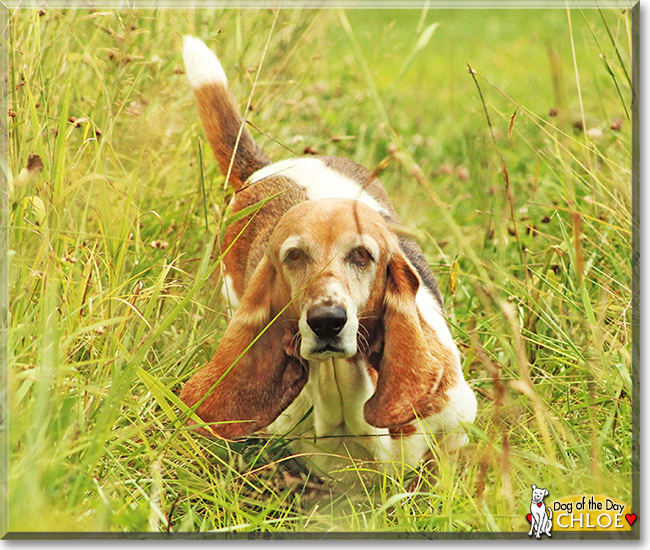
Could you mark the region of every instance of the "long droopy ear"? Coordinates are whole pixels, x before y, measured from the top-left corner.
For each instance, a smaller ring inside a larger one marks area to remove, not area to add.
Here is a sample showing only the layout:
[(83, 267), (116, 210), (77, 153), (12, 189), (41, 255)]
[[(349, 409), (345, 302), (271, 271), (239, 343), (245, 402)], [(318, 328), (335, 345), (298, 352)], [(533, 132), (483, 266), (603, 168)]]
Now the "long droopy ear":
[(217, 435), (229, 439), (244, 436), (269, 425), (299, 394), (307, 380), (308, 373), (298, 356), (289, 355), (286, 350), (291, 339), (282, 315), (271, 323), (276, 308), (272, 305), (276, 272), (269, 258), (263, 257), (247, 287), (239, 307), (225, 332), (211, 361), (189, 379), (179, 396), (190, 408), (198, 404), (195, 412), (209, 427), (197, 429), (205, 435)]
[(436, 410), (436, 400), (443, 399), (438, 391), (455, 373), (454, 357), (449, 348), (443, 345), (435, 331), (423, 318), (416, 302), (416, 295), (421, 284), (419, 276), (401, 252), (395, 252), (388, 266), (387, 286), (384, 297), (384, 343), (383, 354), (378, 367), (378, 381), (375, 393), (364, 405), (364, 415), (367, 422), (376, 427), (387, 428), (399, 426), (411, 421), (418, 415), (424, 417)]

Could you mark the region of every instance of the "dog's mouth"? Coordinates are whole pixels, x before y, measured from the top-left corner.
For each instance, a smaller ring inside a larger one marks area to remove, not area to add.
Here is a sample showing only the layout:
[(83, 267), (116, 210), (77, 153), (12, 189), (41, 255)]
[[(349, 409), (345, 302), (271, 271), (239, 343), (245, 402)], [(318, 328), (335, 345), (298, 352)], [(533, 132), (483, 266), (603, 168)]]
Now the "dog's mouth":
[(348, 358), (352, 355), (345, 348), (336, 342), (329, 341), (322, 344), (318, 344), (315, 348), (309, 352), (307, 359), (319, 360), (324, 360), (330, 358)]
[(328, 343), (319, 349), (315, 351), (316, 354), (331, 353), (337, 354), (342, 353), (344, 353), (344, 350), (340, 348), (329, 343)]

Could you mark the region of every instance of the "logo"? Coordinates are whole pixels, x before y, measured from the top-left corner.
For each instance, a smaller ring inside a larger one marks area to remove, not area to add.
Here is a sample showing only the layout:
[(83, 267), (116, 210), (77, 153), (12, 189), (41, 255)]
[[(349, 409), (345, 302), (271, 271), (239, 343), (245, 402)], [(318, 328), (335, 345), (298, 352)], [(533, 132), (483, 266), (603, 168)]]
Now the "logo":
[(547, 489), (539, 488), (534, 483), (532, 486), (532, 495), (530, 509), (530, 514), (526, 515), (531, 524), (531, 527), (528, 536), (533, 536), (534, 531), (537, 539), (541, 538), (541, 535), (544, 534), (550, 537), (553, 524), (552, 518), (553, 514), (551, 509), (544, 504), (544, 499), (549, 493)]
[(629, 505), (617, 499), (608, 496), (587, 494), (563, 497), (554, 501), (550, 502), (548, 506), (544, 503), (544, 498), (550, 494), (547, 489), (539, 488), (533, 484), (530, 511), (526, 516), (530, 526), (529, 536), (535, 535), (537, 539), (544, 535), (551, 537), (551, 531), (559, 532), (592, 531), (596, 532), (605, 531), (632, 531), (632, 525), (638, 520), (637, 514), (633, 513)]

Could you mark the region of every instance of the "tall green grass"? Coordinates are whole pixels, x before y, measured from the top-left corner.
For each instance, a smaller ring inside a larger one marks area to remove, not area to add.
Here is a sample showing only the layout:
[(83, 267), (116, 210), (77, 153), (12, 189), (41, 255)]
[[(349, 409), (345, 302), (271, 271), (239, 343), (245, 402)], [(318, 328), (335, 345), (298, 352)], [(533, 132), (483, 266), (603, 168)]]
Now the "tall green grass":
[(352, 158), (379, 173), (406, 225), (415, 230), (438, 278), (467, 379), (479, 397), (479, 416), (470, 430), (471, 442), (456, 462), (383, 476), (377, 486), (330, 494), (292, 461), (281, 438), (259, 437), (229, 444), (199, 437), (183, 428), (177, 393), (189, 376), (210, 358), (230, 315), (220, 293), (218, 236), (229, 219), (222, 177), (207, 151), (194, 102), (182, 70), (180, 36), (196, 33), (219, 53), (236, 97), (245, 105), (275, 13), (271, 10), (17, 10), (11, 14), (6, 40), (9, 53), (9, 144), (3, 168), (9, 176), (9, 501), (8, 530), (17, 531), (347, 531), (524, 532), (531, 482), (547, 487), (552, 498), (591, 492), (632, 501), (631, 271), (631, 15), (629, 10), (449, 10), (281, 10), (247, 117), (268, 154), (277, 160), (309, 150)]

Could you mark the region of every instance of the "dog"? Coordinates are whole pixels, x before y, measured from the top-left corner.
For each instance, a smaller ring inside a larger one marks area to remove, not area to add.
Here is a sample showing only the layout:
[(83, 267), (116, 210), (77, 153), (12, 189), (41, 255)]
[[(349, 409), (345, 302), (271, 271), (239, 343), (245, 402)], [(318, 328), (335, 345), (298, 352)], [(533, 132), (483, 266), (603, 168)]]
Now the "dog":
[(544, 498), (549, 494), (547, 489), (539, 488), (534, 484), (532, 486), (532, 496), (530, 509), (531, 515), (531, 527), (528, 536), (532, 536), (535, 526), (536, 528), (536, 538), (540, 538), (541, 534), (545, 534), (549, 537), (551, 537), (552, 521), (552, 510), (544, 505)]
[(221, 62), (199, 38), (184, 37), (183, 55), (187, 74), (205, 132), (221, 170), (234, 192), (230, 210), (245, 214), (228, 226), (223, 243), (226, 293), (237, 307), (211, 361), (191, 376), (182, 389), (180, 398), (203, 422), (189, 421), (199, 433), (232, 440), (263, 431), (285, 437), (293, 453), (309, 456), (310, 467), (320, 475), (332, 477), (350, 458), (415, 467), (430, 449), (432, 436), (450, 454), (468, 442), (463, 426), (474, 422), (477, 405), (475, 395), (464, 379), (458, 351), (444, 317), (442, 299), (435, 279), (417, 243), (391, 230), (400, 220), (377, 176), (355, 162), (332, 156), (300, 157), (272, 163), (251, 136), (235, 106)]

